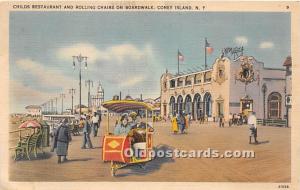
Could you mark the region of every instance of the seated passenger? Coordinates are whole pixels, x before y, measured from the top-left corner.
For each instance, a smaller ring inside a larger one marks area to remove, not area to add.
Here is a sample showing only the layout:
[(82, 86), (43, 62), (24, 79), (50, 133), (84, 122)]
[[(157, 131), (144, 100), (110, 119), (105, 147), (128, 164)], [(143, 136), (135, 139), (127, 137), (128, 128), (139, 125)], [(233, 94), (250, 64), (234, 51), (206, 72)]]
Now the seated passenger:
[(129, 125), (133, 128), (135, 128), (137, 124), (136, 120), (137, 118), (137, 113), (135, 112), (131, 112), (129, 115), (129, 119), (130, 119), (128, 123), (129, 123)]
[[(136, 123), (136, 128), (139, 129), (146, 129), (146, 123), (141, 121), (141, 117), (139, 116), (137, 116), (135, 121)], [(148, 124), (147, 125), (148, 131), (153, 132), (154, 130), (152, 126)]]
[[(146, 142), (146, 123), (142, 122), (141, 123), (141, 119), (140, 116), (137, 116), (136, 121), (136, 125), (132, 127), (132, 129), (129, 134), (129, 135), (133, 137), (133, 143), (144, 142)], [(154, 130), (152, 126), (148, 124), (147, 123), (148, 132), (153, 132)]]
[(114, 135), (127, 135), (130, 131), (132, 127), (132, 126), (128, 124), (128, 116), (127, 114), (123, 114), (121, 117), (120, 123), (117, 124), (114, 130)]

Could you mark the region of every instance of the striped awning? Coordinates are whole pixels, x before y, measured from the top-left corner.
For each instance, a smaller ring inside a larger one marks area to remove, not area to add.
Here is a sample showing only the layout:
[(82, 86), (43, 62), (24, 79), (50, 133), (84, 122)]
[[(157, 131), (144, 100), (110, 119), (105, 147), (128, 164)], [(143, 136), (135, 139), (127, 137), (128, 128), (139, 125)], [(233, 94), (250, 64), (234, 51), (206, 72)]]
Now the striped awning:
[(103, 107), (111, 111), (119, 113), (129, 110), (147, 110), (151, 111), (153, 110), (153, 106), (146, 103), (133, 100), (111, 100), (103, 103)]

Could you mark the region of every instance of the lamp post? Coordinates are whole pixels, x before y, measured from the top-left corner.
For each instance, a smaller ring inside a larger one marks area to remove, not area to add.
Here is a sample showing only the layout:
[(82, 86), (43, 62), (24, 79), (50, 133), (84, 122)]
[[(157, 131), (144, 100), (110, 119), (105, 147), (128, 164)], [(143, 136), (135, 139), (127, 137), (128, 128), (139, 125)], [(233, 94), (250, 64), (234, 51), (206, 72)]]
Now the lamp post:
[(76, 89), (73, 88), (69, 89), (69, 94), (71, 94), (72, 101), (71, 102), (71, 110), (72, 116), (74, 114), (73, 107), (73, 100), (75, 92), (75, 90)]
[(54, 111), (53, 106), (53, 99), (48, 100), (50, 101), (50, 114), (53, 114), (53, 109)]
[(57, 109), (57, 103), (58, 97), (55, 97), (55, 114), (58, 114)]
[(42, 114), (45, 114), (45, 103), (43, 103), (42, 106)]
[(89, 87), (88, 88), (88, 110), (90, 110), (91, 99), (90, 94), (90, 87), (92, 86), (93, 88), (93, 81), (91, 80), (86, 80), (85, 82), (85, 86)]
[(85, 69), (87, 69), (87, 58), (86, 56), (82, 56), (81, 54), (78, 56), (73, 56), (73, 69), (75, 69), (75, 63), (76, 59), (79, 65), (79, 115), (81, 118), (81, 64), (84, 63), (85, 65)]
[(265, 96), (266, 98), (267, 87), (265, 83), (262, 85), (262, 90), (261, 88), (263, 95), (263, 126), (265, 126)]
[(65, 94), (63, 92), (62, 94), (61, 92), (60, 97), (62, 100), (62, 108), (61, 113), (63, 116), (63, 99), (65, 98)]
[(50, 114), (50, 101), (48, 99), (47, 104), (47, 114)]

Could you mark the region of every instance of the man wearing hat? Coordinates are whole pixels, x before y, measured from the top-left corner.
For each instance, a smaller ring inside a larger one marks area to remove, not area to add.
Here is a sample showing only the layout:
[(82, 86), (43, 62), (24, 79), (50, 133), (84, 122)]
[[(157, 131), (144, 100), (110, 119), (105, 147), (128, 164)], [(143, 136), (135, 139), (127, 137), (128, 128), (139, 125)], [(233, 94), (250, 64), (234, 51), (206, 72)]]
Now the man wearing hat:
[(98, 132), (99, 126), (99, 116), (95, 111), (94, 114), (92, 117), (92, 124), (93, 132), (93, 136), (96, 137)]
[(253, 137), (256, 144), (258, 143), (257, 138), (257, 120), (254, 112), (250, 111), (249, 112), (248, 122), (249, 130), (249, 144), (250, 144), (253, 142), (251, 141), (252, 137)]
[(114, 130), (114, 135), (127, 135), (130, 131), (132, 127), (132, 125), (129, 125), (128, 122), (128, 115), (126, 114), (122, 114), (120, 121), (121, 122), (117, 124)]
[(91, 142), (90, 136), (91, 130), (91, 126), (90, 117), (91, 116), (87, 115), (85, 121), (84, 119), (83, 135), (83, 143), (81, 148), (84, 149), (86, 148), (86, 145), (87, 143), (89, 148), (93, 148), (93, 146)]

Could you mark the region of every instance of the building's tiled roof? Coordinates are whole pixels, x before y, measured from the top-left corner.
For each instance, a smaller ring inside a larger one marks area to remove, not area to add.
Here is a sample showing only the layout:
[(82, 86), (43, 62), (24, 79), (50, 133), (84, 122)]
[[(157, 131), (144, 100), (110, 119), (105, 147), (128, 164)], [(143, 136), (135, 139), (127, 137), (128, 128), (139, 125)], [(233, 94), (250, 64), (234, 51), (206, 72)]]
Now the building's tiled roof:
[(41, 109), (41, 106), (35, 105), (29, 105), (24, 108), (26, 109)]
[(292, 64), (292, 60), (291, 56), (288, 56), (284, 62), (283, 66), (291, 66)]

